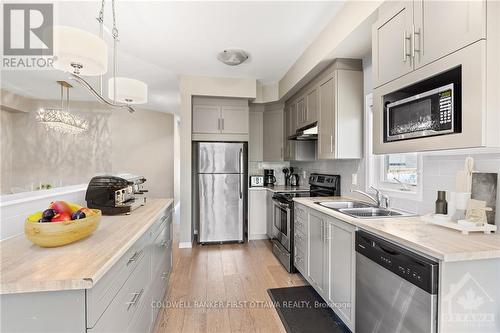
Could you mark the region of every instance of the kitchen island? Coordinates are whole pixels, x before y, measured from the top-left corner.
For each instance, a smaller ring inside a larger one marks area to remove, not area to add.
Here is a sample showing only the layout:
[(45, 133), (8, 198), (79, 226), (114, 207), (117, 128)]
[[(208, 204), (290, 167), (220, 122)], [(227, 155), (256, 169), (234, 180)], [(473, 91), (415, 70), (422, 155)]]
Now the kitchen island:
[[(438, 263), (437, 311), (435, 316), (437, 332), (500, 332), (500, 284), (500, 235), (476, 233), (464, 235), (459, 232), (434, 225), (427, 224), (418, 217), (356, 218), (317, 204), (321, 201), (344, 201), (353, 199), (343, 197), (323, 197), (319, 198), (295, 198), (296, 253), (295, 258), (295, 265), (303, 275), (326, 301), (332, 304), (350, 304), (346, 307), (333, 309), (353, 332), (355, 328), (357, 278), (368, 280), (374, 277), (366, 276), (356, 276), (362, 272), (357, 270), (357, 257), (355, 237), (357, 231), (362, 230)], [(393, 291), (403, 287), (395, 284)]]
[(154, 301), (161, 301), (165, 292), (172, 263), (172, 199), (149, 199), (146, 205), (135, 210), (129, 215), (103, 216), (97, 230), (87, 238), (65, 246), (54, 248), (42, 248), (32, 244), (23, 234), (1, 241), (0, 282), (1, 318), (3, 331), (46, 332), (75, 332), (150, 331), (158, 311), (151, 306)]

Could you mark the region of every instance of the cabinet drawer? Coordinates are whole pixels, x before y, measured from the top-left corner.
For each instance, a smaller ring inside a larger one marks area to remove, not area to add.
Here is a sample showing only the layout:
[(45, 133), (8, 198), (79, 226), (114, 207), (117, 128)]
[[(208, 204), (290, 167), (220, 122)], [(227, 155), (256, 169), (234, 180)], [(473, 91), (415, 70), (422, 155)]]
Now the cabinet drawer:
[(294, 215), (295, 219), (300, 219), (304, 221), (307, 221), (307, 212), (302, 206), (296, 205), (295, 204), (294, 211)]
[(301, 250), (304, 254), (307, 248), (307, 244), (306, 239), (307, 241), (305, 234), (297, 230), (295, 230), (294, 238), (295, 246)]
[(304, 220), (300, 218), (295, 217), (294, 220), (294, 230), (301, 233), (305, 234), (307, 230), (307, 225), (306, 221), (308, 220)]
[(170, 211), (170, 209), (167, 209), (164, 215), (157, 219), (150, 229), (150, 232), (152, 236), (152, 239), (155, 239), (158, 234), (165, 225), (167, 225), (171, 224), (172, 219), (172, 215)]
[[(146, 257), (141, 259), (136, 268), (130, 276), (106, 310), (93, 328), (88, 330), (88, 332), (98, 333), (103, 332), (124, 332), (131, 325), (131, 321), (138, 309), (141, 308), (146, 299), (147, 288), (150, 283), (150, 275), (149, 258)], [(151, 320), (151, 316), (148, 316), (149, 320)]]
[(299, 271), (302, 275), (306, 276), (306, 272), (305, 267), (306, 267), (305, 262), (305, 256), (304, 252), (300, 251), (302, 250), (296, 246), (295, 249), (294, 260), (294, 264), (295, 266)]
[(158, 271), (165, 263), (166, 259), (166, 255), (169, 248), (171, 248), (171, 242), (168, 238), (169, 233), (169, 229), (168, 225), (164, 225), (153, 242), (151, 248), (151, 269), (152, 274)]
[(127, 330), (128, 333), (146, 333), (151, 331), (151, 327), (154, 322), (153, 321), (154, 318), (152, 317), (153, 309), (150, 302), (142, 302), (142, 304), (135, 314)]
[(147, 255), (147, 246), (151, 239), (148, 231), (136, 242), (102, 278), (94, 287), (86, 291), (87, 303), (86, 301), (87, 313), (87, 327), (93, 327), (120, 290), (127, 279), (142, 260)]

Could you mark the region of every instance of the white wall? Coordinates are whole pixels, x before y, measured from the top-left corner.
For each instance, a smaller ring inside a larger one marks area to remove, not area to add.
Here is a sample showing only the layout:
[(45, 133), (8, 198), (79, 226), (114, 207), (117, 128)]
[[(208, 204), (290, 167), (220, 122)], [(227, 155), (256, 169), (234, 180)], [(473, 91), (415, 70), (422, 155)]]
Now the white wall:
[(347, 1), (331, 21), (319, 35), (314, 40), (285, 74), (279, 82), (279, 98), (288, 98), (292, 94), (296, 92), (297, 86), (311, 79), (336, 58), (345, 57), (350, 58), (360, 56), (367, 52), (363, 50), (366, 45), (358, 45), (362, 43), (370, 44), (369, 39), (365, 37), (370, 35), (371, 25), (376, 20), (376, 11), (382, 2), (374, 0), (372, 1)]
[(174, 116), (168, 113), (140, 110), (133, 113), (113, 111), (109, 121), (109, 128), (111, 136), (111, 171), (115, 173), (120, 172), (128, 172), (143, 175), (147, 180), (144, 186), (149, 190), (148, 197), (174, 198)]
[[(56, 187), (86, 183), (96, 174), (114, 172), (129, 172), (143, 175), (151, 181), (147, 183), (151, 197), (173, 197), (173, 115), (159, 112), (138, 109), (134, 114), (119, 110), (105, 109), (101, 104), (84, 102), (74, 102), (72, 111), (86, 118), (90, 124), (88, 132), (80, 136), (67, 135), (47, 130), (36, 121), (34, 111), (26, 112), (15, 112), (1, 111), (1, 131), (2, 135), (1, 150), (2, 155), (1, 190), (3, 194), (11, 193), (12, 187), (30, 189), (40, 183), (49, 183)], [(39, 105), (50, 105), (51, 102), (36, 100)]]
[[(107, 110), (100, 104), (92, 102), (72, 102), (72, 112), (76, 112), (87, 118), (90, 123), (89, 131), (81, 136), (66, 135), (48, 131), (35, 120), (34, 109), (24, 111), (21, 107), (11, 111), (1, 110), (1, 182), (3, 194), (10, 193), (13, 186), (30, 189), (31, 184), (50, 183), (56, 186), (64, 186), (87, 183), (96, 174), (119, 172), (128, 172), (143, 175), (147, 178), (146, 187), (149, 191), (148, 196), (171, 198), (174, 194), (174, 120), (172, 114), (139, 109), (133, 114), (119, 110)], [(3, 195), (0, 204), (1, 210), (0, 237), (6, 237), (22, 232), (23, 221), (29, 213), (46, 208), (52, 200), (66, 200), (83, 204), (86, 185), (75, 191), (64, 188), (55, 189), (52, 195), (50, 191), (40, 191), (21, 193), (15, 196)], [(49, 105), (57, 102), (34, 100), (33, 105)], [(5, 201), (26, 197), (31, 198), (14, 204)]]
[(475, 162), (474, 171), (481, 172), (499, 173), (499, 181), (497, 185), (497, 200), (496, 225), (500, 226), (500, 153), (475, 153), (473, 149), (468, 153), (460, 153), (452, 155), (433, 155), (423, 156), (423, 201), (417, 201), (393, 198), (392, 203), (395, 207), (410, 211), (413, 211), (419, 214), (433, 213), (438, 190), (455, 191), (456, 177), (457, 172), (464, 169), (464, 164), (465, 158), (469, 156), (474, 158)]

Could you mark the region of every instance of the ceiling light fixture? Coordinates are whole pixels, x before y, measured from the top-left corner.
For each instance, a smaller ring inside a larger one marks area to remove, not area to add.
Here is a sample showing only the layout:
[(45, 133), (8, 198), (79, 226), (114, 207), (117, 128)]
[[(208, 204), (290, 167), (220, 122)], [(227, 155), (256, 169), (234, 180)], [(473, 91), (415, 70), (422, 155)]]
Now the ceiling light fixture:
[(245, 51), (241, 49), (225, 49), (217, 55), (217, 59), (223, 63), (230, 66), (236, 66), (241, 64), (246, 61), (249, 57), (249, 56), (246, 51)]
[[(66, 134), (73, 134), (75, 135), (80, 134), (88, 130), (89, 126), (88, 121), (77, 115), (69, 112), (69, 89), (73, 87), (65, 81), (56, 81), (60, 85), (61, 95), (61, 104), (60, 108), (41, 108), (37, 114), (37, 121), (45, 126), (47, 130), (52, 130)], [(66, 106), (64, 106), (64, 90), (66, 87)]]
[[(104, 17), (104, 10), (105, 0), (102, 0), (98, 18), (97, 17), (100, 27), (100, 37), (76, 28), (59, 26), (54, 28), (54, 53), (55, 57), (54, 64), (54, 68), (69, 72), (70, 79), (75, 81), (84, 87), (102, 103), (114, 108), (123, 108), (128, 109), (131, 113), (135, 111), (131, 104), (142, 104), (147, 102), (147, 84), (141, 81), (127, 78), (117, 77), (117, 44), (119, 39), (119, 35), (116, 23), (115, 0), (111, 0), (112, 6), (112, 10), (113, 26), (112, 30), (113, 44), (113, 75), (108, 84), (109, 89), (108, 94), (109, 100), (103, 96), (103, 91), (102, 76), (107, 70), (107, 47), (103, 39)], [(99, 76), (99, 85), (96, 90), (83, 76)]]
[(53, 30), (54, 48), (54, 55), (57, 57), (53, 64), (55, 69), (74, 73), (78, 75), (93, 76), (103, 75), (107, 72), (108, 58), (108, 49), (106, 44), (103, 39), (93, 34), (83, 30), (72, 27), (64, 26), (54, 26)]

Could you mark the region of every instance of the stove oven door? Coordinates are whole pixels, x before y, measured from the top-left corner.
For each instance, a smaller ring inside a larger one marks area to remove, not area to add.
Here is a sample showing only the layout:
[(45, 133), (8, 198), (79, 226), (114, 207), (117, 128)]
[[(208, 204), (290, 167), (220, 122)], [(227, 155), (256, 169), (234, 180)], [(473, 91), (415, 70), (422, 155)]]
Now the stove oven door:
[(290, 204), (284, 203), (277, 200), (273, 200), (274, 205), (273, 210), (273, 235), (275, 239), (279, 241), (279, 242), (286, 250), (290, 252), (290, 234), (292, 209)]

